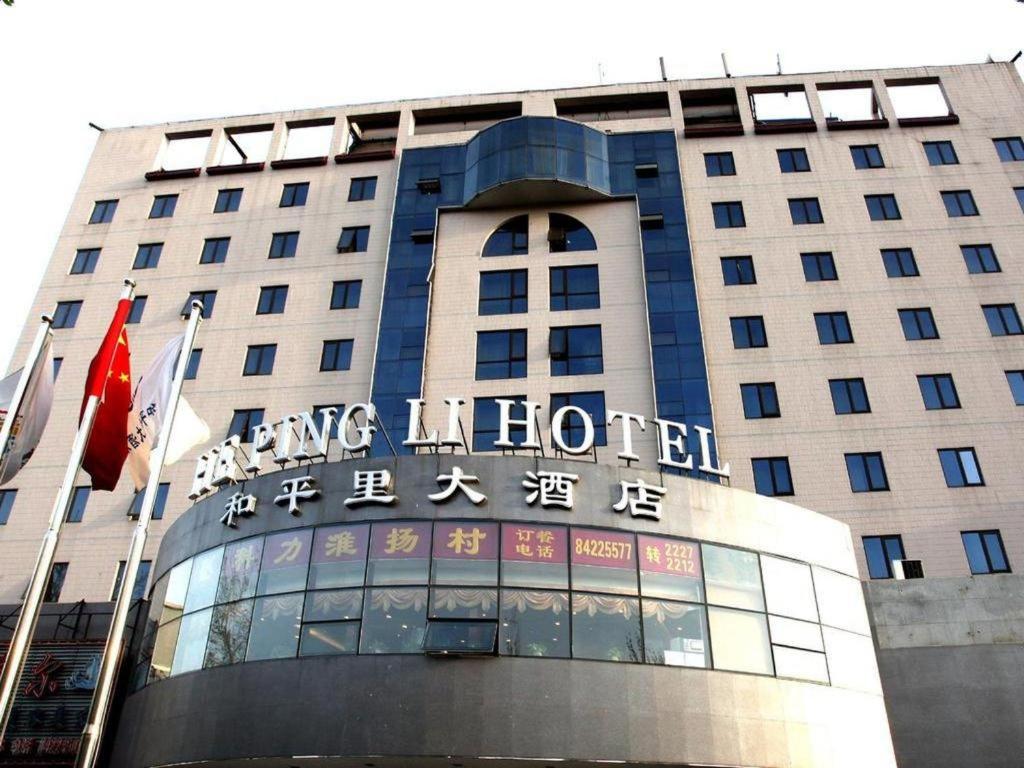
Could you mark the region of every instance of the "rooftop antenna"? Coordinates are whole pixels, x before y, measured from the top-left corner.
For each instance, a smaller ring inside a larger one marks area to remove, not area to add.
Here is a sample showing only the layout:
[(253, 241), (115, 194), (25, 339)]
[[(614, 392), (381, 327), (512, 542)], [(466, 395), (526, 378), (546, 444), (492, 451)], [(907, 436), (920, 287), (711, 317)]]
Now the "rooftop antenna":
[(777, 71), (777, 75), (781, 75), (782, 73), (782, 68), (780, 55), (778, 52), (776, 55)]
[(668, 78), (667, 79), (664, 57), (659, 55), (659, 63), (661, 75), (661, 79), (663, 82), (667, 82)]
[(103, 128), (92, 122), (88, 122), (88, 126), (99, 132), (103, 132), (104, 130)]
[(1010, 63), (1015, 63), (1021, 56), (1024, 51), (1018, 50), (1018, 52), (1010, 59)]
[(721, 58), (725, 76), (727, 78), (731, 78), (731, 74), (728, 67), (725, 51), (721, 53)]

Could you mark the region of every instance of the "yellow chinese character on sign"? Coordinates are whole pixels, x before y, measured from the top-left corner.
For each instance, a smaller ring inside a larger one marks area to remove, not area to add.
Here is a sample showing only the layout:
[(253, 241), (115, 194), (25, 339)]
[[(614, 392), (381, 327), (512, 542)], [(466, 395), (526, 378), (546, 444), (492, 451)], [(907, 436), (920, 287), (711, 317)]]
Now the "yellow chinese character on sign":
[(646, 546), (645, 555), (648, 562), (659, 564), (661, 563), (661, 552), (659, 548), (655, 546)]
[(412, 528), (392, 528), (386, 539), (385, 554), (393, 554), (399, 552), (410, 553), (416, 548), (419, 538), (418, 534), (414, 533)]
[(274, 560), (273, 563), (278, 564), (295, 560), (302, 548), (302, 541), (297, 537), (293, 537), (292, 539), (282, 543), (281, 552)]
[(518, 544), (515, 548), (516, 553), (525, 557), (532, 557), (533, 555), (532, 549), (531, 545), (527, 544)]
[(554, 540), (554, 534), (552, 531), (542, 530), (537, 533), (538, 539), (541, 543), (546, 544), (552, 544)]
[(475, 555), (479, 553), (480, 543), (486, 537), (486, 533), (477, 528), (472, 528), (468, 534), (460, 526), (449, 534), (448, 548), (453, 550), (458, 554)]
[(517, 541), (522, 542), (530, 542), (533, 533), (534, 532), (528, 529), (523, 529), (521, 528), (516, 530), (516, 535)]
[(350, 532), (345, 531), (332, 534), (327, 538), (325, 549), (325, 554), (330, 557), (337, 557), (343, 555), (354, 555), (358, 553), (355, 544), (355, 536)]
[(549, 559), (553, 558), (553, 548), (549, 545), (542, 545), (538, 547), (538, 556), (545, 559)]

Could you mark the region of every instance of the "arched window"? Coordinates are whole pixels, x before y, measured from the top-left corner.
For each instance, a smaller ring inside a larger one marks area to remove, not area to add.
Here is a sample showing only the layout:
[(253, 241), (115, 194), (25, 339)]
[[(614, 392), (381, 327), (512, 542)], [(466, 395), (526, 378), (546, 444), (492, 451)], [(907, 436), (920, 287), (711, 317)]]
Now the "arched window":
[(482, 253), (484, 257), (527, 254), (528, 248), (528, 215), (521, 215), (508, 220), (492, 233), (486, 242)]
[(550, 252), (566, 252), (596, 250), (597, 248), (595, 239), (589, 229), (578, 220), (568, 215), (552, 212), (549, 216), (549, 226), (548, 239)]

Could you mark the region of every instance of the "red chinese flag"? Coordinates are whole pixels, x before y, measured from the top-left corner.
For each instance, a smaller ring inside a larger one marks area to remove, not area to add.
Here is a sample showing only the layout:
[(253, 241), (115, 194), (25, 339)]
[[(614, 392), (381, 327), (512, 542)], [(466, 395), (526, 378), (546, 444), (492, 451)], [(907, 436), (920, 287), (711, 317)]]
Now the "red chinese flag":
[(130, 299), (121, 299), (118, 303), (113, 319), (98, 351), (90, 364), (80, 416), (80, 420), (90, 396), (98, 396), (100, 402), (91, 434), (86, 447), (82, 467), (91, 476), (93, 489), (111, 491), (115, 488), (128, 453), (127, 424), (131, 408), (132, 394), (128, 340), (124, 326), (132, 304)]

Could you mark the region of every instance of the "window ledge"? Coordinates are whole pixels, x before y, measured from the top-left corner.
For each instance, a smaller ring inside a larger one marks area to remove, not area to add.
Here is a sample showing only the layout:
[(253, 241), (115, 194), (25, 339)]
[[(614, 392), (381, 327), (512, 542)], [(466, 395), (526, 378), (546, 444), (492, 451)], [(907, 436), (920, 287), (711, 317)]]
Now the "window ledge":
[(194, 178), (200, 176), (201, 168), (198, 167), (194, 168), (170, 170), (156, 170), (145, 173), (145, 179), (149, 181), (170, 180), (175, 179)]
[(940, 116), (901, 118), (897, 120), (899, 127), (934, 126), (959, 124), (959, 117), (955, 113), (950, 115)]
[(271, 169), (282, 169), (312, 167), (326, 165), (328, 161), (328, 156), (321, 156), (319, 157), (314, 157), (283, 159), (275, 160), (271, 162)]
[(265, 162), (256, 162), (252, 163), (248, 163), (225, 165), (213, 166), (206, 169), (207, 175), (224, 175), (251, 172), (256, 172), (264, 170), (265, 166)]
[(336, 164), (344, 164), (368, 161), (387, 160), (395, 159), (396, 151), (394, 147), (390, 148), (352, 153), (337, 154), (334, 159)]
[(817, 125), (813, 119), (801, 119), (797, 120), (782, 120), (767, 122), (755, 122), (755, 134), (772, 134), (802, 132), (817, 132)]
[(726, 123), (707, 125), (684, 126), (684, 137), (693, 138), (723, 136), (738, 136), (743, 135), (744, 131), (742, 123), (736, 122), (734, 123)]
[(877, 119), (854, 120), (844, 121), (830, 121), (826, 120), (826, 126), (827, 130), (834, 130), (838, 131), (845, 130), (874, 129), (882, 129), (890, 127), (890, 121), (886, 118), (879, 118)]

